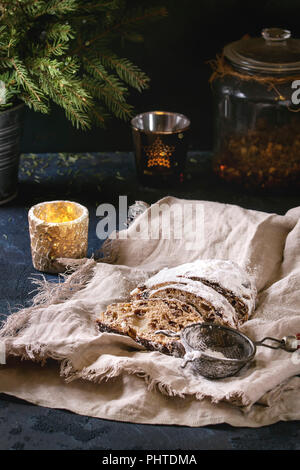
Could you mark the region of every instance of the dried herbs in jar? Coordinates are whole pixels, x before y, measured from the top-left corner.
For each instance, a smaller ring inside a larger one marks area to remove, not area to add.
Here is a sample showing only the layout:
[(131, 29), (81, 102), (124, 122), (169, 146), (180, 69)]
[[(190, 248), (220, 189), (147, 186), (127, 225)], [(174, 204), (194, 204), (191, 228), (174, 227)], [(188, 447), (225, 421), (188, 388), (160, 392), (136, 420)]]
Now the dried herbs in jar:
[(226, 181), (240, 184), (247, 188), (280, 189), (300, 185), (300, 111), (300, 107), (294, 99), (296, 80), (300, 80), (300, 40), (292, 39), (289, 31), (272, 28), (263, 31), (262, 38), (246, 38), (225, 46), (223, 55), (213, 62), (214, 71), (211, 79), (214, 96), (214, 171)]

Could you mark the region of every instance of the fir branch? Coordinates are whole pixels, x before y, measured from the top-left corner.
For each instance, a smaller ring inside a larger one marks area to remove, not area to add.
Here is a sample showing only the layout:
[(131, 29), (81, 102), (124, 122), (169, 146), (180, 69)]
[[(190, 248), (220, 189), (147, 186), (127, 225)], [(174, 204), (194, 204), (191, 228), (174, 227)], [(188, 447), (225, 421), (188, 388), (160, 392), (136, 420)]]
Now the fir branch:
[(87, 79), (83, 81), (83, 86), (89, 91), (91, 95), (100, 100), (104, 102), (109, 110), (117, 117), (121, 119), (126, 120), (132, 116), (133, 108), (132, 106), (125, 102), (125, 100), (119, 100), (118, 98), (107, 85), (99, 83), (95, 80)]
[(25, 65), (17, 58), (11, 58), (10, 61), (15, 70), (15, 74), (18, 85), (23, 86), (28, 93), (31, 98), (31, 107), (36, 110), (44, 113), (48, 113), (48, 108), (43, 101), (43, 96), (41, 92), (34, 82), (33, 82), (28, 73)]
[(47, 56), (52, 56), (50, 55), (59, 56), (65, 54), (68, 49), (68, 46), (58, 41), (53, 42), (55, 43), (47, 43), (44, 50), (44, 54)]
[(77, 0), (36, 0), (32, 3), (28, 3), (24, 6), (24, 10), (36, 20), (38, 18), (44, 15), (51, 15), (60, 16), (75, 11), (77, 6)]
[(150, 79), (139, 67), (135, 65), (126, 58), (120, 58), (116, 55), (109, 51), (105, 53), (100, 52), (100, 56), (101, 60), (104, 66), (109, 67), (116, 70), (118, 76), (132, 87), (137, 89), (140, 92), (145, 89), (149, 87), (149, 83)]
[(98, 126), (103, 128), (106, 126), (106, 122), (109, 118), (110, 117), (108, 113), (98, 104), (92, 108), (91, 113), (91, 118), (94, 123)]
[(59, 41), (68, 42), (69, 40), (74, 38), (74, 33), (70, 24), (58, 22), (53, 24), (49, 25), (45, 32), (47, 38), (55, 41)]
[[(92, 109), (93, 105), (91, 98), (87, 91), (82, 87), (82, 83), (80, 79), (63, 75), (59, 68), (59, 64), (56, 59), (52, 60), (43, 58), (35, 64), (33, 71), (39, 78), (40, 88), (58, 104), (64, 108), (67, 116), (77, 128), (81, 127), (83, 129), (90, 127), (90, 120), (88, 117), (89, 111)], [(44, 73), (39, 74), (39, 70)]]
[(129, 1), (120, 0), (0, 0), (0, 79), (5, 85), (5, 96), (7, 103), (0, 103), (0, 110), (15, 103), (17, 99), (21, 99), (30, 107), (37, 111), (49, 112), (49, 103), (53, 101), (63, 108), (67, 116), (76, 127), (87, 128), (91, 125), (92, 120), (103, 125), (108, 116), (105, 110), (122, 119), (128, 119), (132, 113), (132, 106), (127, 103), (128, 91), (130, 87), (141, 91), (148, 87), (149, 79), (145, 73), (128, 59), (119, 57), (109, 48), (109, 43), (118, 37), (141, 39), (137, 29), (145, 22), (165, 15), (166, 11), (162, 8), (132, 12), (127, 12)]
[[(91, 122), (85, 104), (81, 96), (80, 104), (72, 102), (70, 98), (69, 90), (64, 89), (64, 86), (56, 87), (51, 80), (43, 82), (43, 88), (47, 90), (47, 92), (54, 102), (63, 108), (65, 111), (66, 116), (77, 129), (89, 129), (91, 126)], [(77, 95), (77, 97), (81, 95)]]
[(125, 101), (125, 97), (126, 89), (118, 79), (116, 76), (107, 73), (104, 67), (98, 59), (88, 59), (88, 57), (83, 57), (83, 63), (86, 71), (90, 73), (94, 77), (99, 80), (106, 83), (107, 87), (118, 97), (119, 101)]
[(125, 121), (133, 115), (133, 106), (123, 101), (118, 100), (118, 98), (114, 95), (111, 92), (107, 87), (103, 87), (100, 94), (99, 95), (100, 99), (104, 99), (103, 100), (110, 111), (118, 118), (125, 120)]

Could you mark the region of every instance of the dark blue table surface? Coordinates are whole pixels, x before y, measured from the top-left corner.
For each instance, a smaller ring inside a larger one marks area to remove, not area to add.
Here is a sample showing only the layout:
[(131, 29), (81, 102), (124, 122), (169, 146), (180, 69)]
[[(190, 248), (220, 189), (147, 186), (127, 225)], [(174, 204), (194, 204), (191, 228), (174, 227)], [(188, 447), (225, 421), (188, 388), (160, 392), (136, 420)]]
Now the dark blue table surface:
[[(96, 234), (96, 208), (100, 203), (109, 202), (117, 207), (119, 195), (127, 195), (129, 205), (140, 199), (152, 203), (165, 195), (173, 195), (181, 198), (209, 200), (235, 204), (247, 208), (283, 214), (291, 208), (300, 205), (300, 194), (267, 195), (260, 193), (248, 193), (219, 181), (212, 175), (210, 153), (189, 152), (185, 184), (179, 187), (158, 189), (146, 188), (137, 183), (132, 153), (112, 153), (23, 155), (21, 160), (19, 193), (17, 198), (9, 204), (0, 207), (0, 319), (5, 319), (6, 315), (29, 302), (32, 296), (31, 276), (36, 274), (31, 262), (27, 217), (27, 211), (32, 205), (45, 200), (68, 199), (80, 202), (88, 207), (90, 214), (89, 243), (89, 256), (102, 245)], [(300, 449), (300, 422), (282, 422), (259, 429), (238, 428), (222, 425), (193, 428), (169, 426), (153, 426), (114, 422), (76, 415), (63, 410), (53, 410), (32, 405), (17, 399), (0, 394), (0, 449), (184, 449)], [(58, 277), (47, 275), (54, 280)]]

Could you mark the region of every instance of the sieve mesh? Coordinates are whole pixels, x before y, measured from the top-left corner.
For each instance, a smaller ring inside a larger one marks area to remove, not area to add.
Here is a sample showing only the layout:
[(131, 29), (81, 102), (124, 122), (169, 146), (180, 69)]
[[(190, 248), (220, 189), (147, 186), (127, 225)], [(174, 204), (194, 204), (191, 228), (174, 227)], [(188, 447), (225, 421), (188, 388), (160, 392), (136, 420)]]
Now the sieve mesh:
[(248, 362), (252, 359), (255, 353), (255, 347), (252, 341), (247, 337), (238, 331), (218, 325), (212, 325), (205, 323), (201, 324), (196, 324), (188, 326), (183, 333), (181, 339), (185, 347), (186, 351), (190, 353), (190, 359), (185, 362), (190, 362), (193, 370), (197, 373), (209, 378), (222, 378), (231, 376), (235, 374)]

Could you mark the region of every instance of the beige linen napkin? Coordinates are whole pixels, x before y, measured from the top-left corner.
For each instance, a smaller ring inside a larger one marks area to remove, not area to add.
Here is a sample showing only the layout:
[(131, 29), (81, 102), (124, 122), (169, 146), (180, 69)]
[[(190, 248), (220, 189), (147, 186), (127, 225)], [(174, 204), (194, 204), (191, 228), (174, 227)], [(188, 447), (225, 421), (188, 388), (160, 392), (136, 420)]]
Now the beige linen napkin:
[[(162, 212), (179, 205), (183, 207), (192, 202), (171, 198), (165, 198), (139, 217), (125, 233), (128, 238), (111, 240), (109, 245), (112, 264), (103, 263), (87, 260), (60, 286), (45, 284), (33, 306), (10, 316), (0, 335), (5, 342), (8, 356), (17, 356), (37, 361), (45, 361), (50, 358), (60, 361), (60, 378), (57, 365), (49, 364), (43, 367), (24, 362), (20, 364), (14, 362), (0, 368), (0, 390), (46, 406), (69, 409), (78, 413), (127, 421), (187, 425), (194, 426), (225, 421), (238, 426), (260, 426), (283, 419), (299, 419), (299, 379), (296, 375), (300, 373), (300, 357), (298, 353), (291, 354), (281, 350), (275, 351), (259, 348), (254, 362), (234, 377), (215, 381), (195, 376), (187, 369), (180, 369), (181, 359), (146, 351), (129, 338), (98, 332), (94, 321), (98, 314), (109, 302), (125, 300), (133, 286), (164, 266), (173, 266), (200, 258), (215, 258), (230, 259), (252, 270), (260, 295), (255, 315), (241, 329), (253, 339), (260, 339), (265, 336), (280, 337), (300, 332), (299, 300), (300, 296), (300, 224), (299, 220), (300, 208), (296, 208), (281, 216), (243, 209), (236, 206), (200, 201), (192, 203), (202, 207), (204, 227), (202, 241), (192, 227), (193, 219), (185, 220), (185, 231), (189, 240), (159, 238), (147, 240), (144, 231), (153, 207), (163, 207)], [(150, 226), (161, 226), (161, 214), (156, 210), (157, 218), (150, 218)]]

